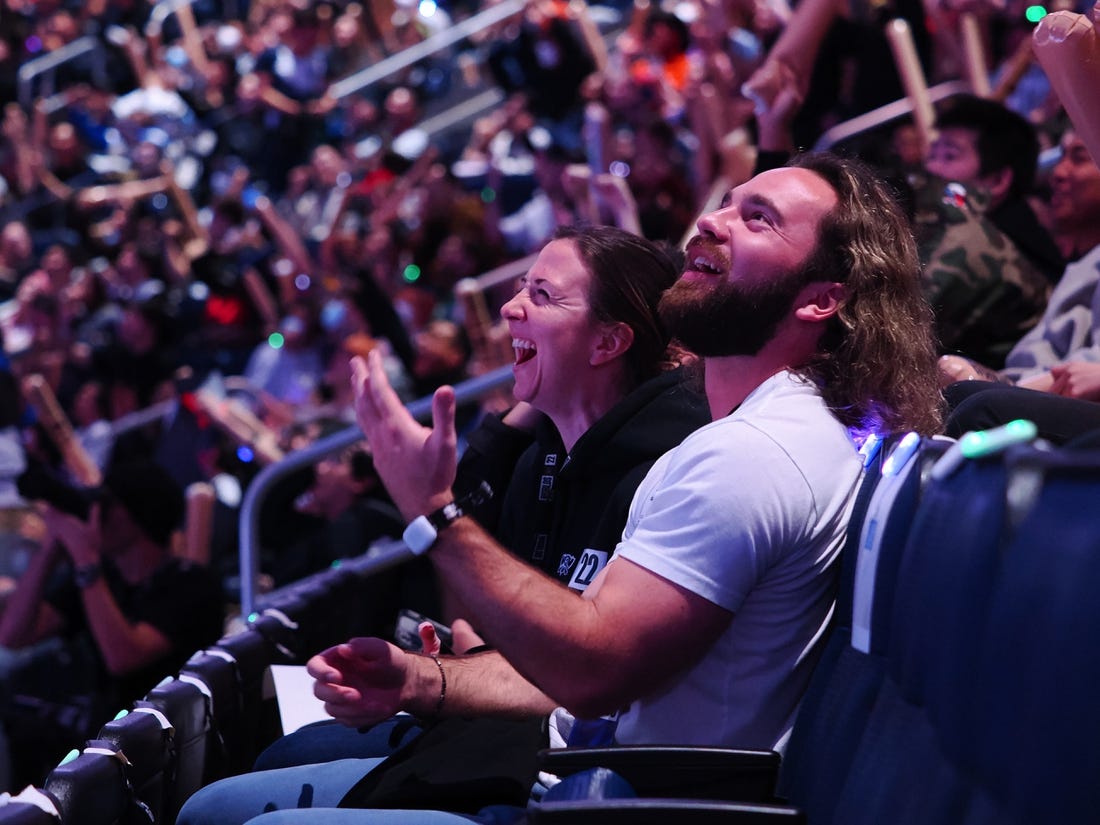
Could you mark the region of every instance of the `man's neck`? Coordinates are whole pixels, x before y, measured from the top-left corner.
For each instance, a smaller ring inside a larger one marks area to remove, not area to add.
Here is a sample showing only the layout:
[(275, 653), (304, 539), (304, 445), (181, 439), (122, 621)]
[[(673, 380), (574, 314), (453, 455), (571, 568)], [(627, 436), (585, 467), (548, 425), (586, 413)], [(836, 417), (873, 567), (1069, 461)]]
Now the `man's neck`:
[(779, 372), (788, 368), (785, 364), (762, 360), (756, 357), (733, 356), (722, 358), (705, 358), (704, 385), (712, 420), (717, 420), (726, 416), (740, 405), (752, 392), (769, 378)]
[(748, 356), (708, 357), (704, 359), (704, 385), (713, 421), (724, 417), (737, 407), (758, 387), (773, 375), (809, 363), (817, 350), (824, 325), (807, 323), (792, 317), (782, 322), (774, 335), (756, 354)]

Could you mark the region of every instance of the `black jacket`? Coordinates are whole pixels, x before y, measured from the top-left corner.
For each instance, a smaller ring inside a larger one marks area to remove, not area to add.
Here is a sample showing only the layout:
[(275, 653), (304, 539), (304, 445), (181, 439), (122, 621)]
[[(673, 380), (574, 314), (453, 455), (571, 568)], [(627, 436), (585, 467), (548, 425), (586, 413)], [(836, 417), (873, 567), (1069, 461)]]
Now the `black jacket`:
[(989, 210), (987, 216), (995, 226), (1013, 242), (1024, 256), (1030, 260), (1047, 278), (1052, 283), (1057, 283), (1064, 271), (1065, 262), (1058, 248), (1047, 229), (1042, 225), (1026, 200), (1022, 197), (1010, 198), (994, 209)]
[[(562, 581), (583, 590), (592, 577), (578, 567), (586, 548), (606, 553), (588, 572), (598, 571), (619, 542), (634, 492), (658, 456), (678, 445), (687, 435), (710, 420), (704, 395), (685, 386), (681, 369), (652, 378), (624, 398), (582, 436), (568, 455), (556, 430), (548, 423), (537, 431), (534, 442), (493, 420), (471, 436), (462, 474), (474, 466), (498, 491), (495, 508), (476, 516), (513, 553)], [(526, 442), (528, 446), (516, 460), (519, 448)]]

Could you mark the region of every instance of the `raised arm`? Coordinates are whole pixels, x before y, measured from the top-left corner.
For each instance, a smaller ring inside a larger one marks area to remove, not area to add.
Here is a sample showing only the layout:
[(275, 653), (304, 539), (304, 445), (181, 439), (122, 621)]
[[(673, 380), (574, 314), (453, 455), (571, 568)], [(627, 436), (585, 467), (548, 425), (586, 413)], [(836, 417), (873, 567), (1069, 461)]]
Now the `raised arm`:
[[(496, 542), (472, 518), (460, 517), (439, 533), (429, 555), (437, 569), (471, 611), (470, 619), (520, 674), (577, 715), (590, 717), (613, 711), (696, 662), (730, 622), (732, 613), (630, 562), (621, 559), (607, 566), (582, 596), (519, 560)], [(433, 403), (434, 430), (422, 427), (411, 419), (387, 381), (378, 355), (352, 361), (357, 417), (371, 444), (376, 468), (399, 509), (409, 520), (450, 503), (455, 464), (454, 393), (449, 387), (438, 390)]]
[(64, 554), (61, 546), (50, 539), (41, 546), (20, 578), (0, 617), (0, 645), (7, 648), (21, 648), (48, 637), (62, 629), (62, 616), (43, 598), (49, 578)]

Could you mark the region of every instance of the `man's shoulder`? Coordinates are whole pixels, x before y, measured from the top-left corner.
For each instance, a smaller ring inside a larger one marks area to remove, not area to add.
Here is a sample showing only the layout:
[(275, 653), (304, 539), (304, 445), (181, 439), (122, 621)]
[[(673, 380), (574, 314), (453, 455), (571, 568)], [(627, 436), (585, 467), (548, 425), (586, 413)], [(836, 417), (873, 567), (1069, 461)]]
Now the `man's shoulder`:
[(704, 473), (719, 467), (726, 478), (743, 477), (756, 488), (799, 484), (812, 491), (859, 466), (858, 452), (847, 428), (830, 412), (819, 390), (812, 381), (790, 372), (781, 372), (768, 379), (746, 398), (737, 409), (692, 433), (669, 457), (665, 473), (692, 473), (694, 468)]

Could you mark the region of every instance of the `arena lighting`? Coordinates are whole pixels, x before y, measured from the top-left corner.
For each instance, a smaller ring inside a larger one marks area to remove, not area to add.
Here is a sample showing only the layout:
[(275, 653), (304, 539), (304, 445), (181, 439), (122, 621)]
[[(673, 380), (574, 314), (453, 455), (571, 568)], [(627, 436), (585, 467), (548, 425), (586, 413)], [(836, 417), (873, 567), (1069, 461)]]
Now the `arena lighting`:
[(404, 268), (403, 275), (404, 280), (409, 283), (414, 283), (420, 279), (421, 275), (421, 270), (419, 266), (415, 264), (409, 264)]
[(281, 349), (285, 343), (285, 339), (281, 332), (275, 332), (268, 336), (268, 345), (274, 349)]

